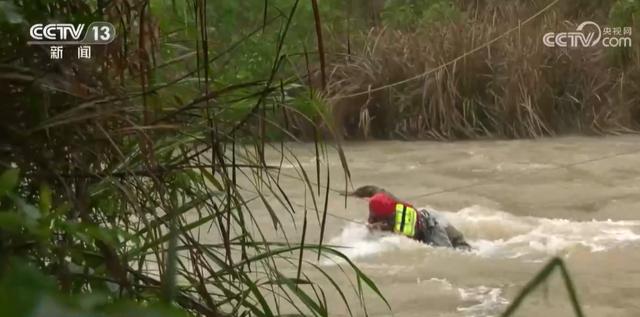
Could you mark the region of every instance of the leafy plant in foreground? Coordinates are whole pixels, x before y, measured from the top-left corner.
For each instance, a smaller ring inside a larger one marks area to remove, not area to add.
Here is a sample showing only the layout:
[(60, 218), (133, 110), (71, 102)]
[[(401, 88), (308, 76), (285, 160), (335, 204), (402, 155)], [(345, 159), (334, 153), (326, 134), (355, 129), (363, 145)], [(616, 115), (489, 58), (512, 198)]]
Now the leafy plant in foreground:
[[(329, 181), (310, 191), (314, 213), (296, 209), (278, 181), (279, 168), (266, 160), (267, 150), (278, 154), (281, 160), (299, 166), (303, 186), (312, 187), (306, 172), (285, 144), (269, 143), (268, 130), (286, 132), (277, 120), (288, 106), (281, 98), (294, 76), (282, 66), (291, 49), (285, 45), (298, 9), (298, 1), (276, 8), (266, 2), (264, 25), (219, 44), (210, 25), (216, 8), (205, 1), (190, 1), (181, 8), (183, 21), (175, 21), (174, 27), (195, 26), (184, 37), (162, 42), (174, 31), (160, 32), (151, 2), (142, 0), (102, 1), (42, 1), (13, 1), (11, 6), (22, 19), (3, 19), (0, 76), (3, 103), (0, 128), (3, 136), (0, 160), (4, 182), (0, 220), (3, 278), (19, 274), (16, 268), (29, 266), (25, 279), (41, 280), (43, 273), (53, 288), (42, 288), (42, 295), (32, 294), (34, 308), (69, 300), (73, 303), (59, 308), (79, 313), (108, 314), (101, 309), (132, 302), (142, 306), (177, 307), (188, 314), (206, 316), (273, 316), (287, 314), (328, 316), (331, 303), (326, 300), (324, 283), (341, 295), (342, 302), (352, 314), (354, 305), (365, 307), (363, 294), (368, 288), (381, 297), (380, 291), (356, 266), (330, 247), (308, 243), (305, 229), (310, 219), (323, 217), (322, 199), (327, 200)], [(25, 46), (23, 28), (34, 22), (79, 19), (112, 20), (121, 35), (111, 45), (93, 53), (92, 63), (80, 63), (72, 58), (51, 62), (45, 49)], [(261, 70), (253, 70), (238, 78), (218, 77), (221, 59), (233, 58), (240, 45), (260, 34), (262, 30), (272, 36)], [(317, 264), (317, 258), (328, 254), (345, 258), (348, 275), (357, 284), (351, 289), (335, 282), (335, 275)], [(318, 133), (316, 176), (325, 168), (318, 163), (328, 149)], [(101, 298), (99, 305), (79, 308), (84, 297), (92, 294)], [(228, 111), (240, 103), (246, 107), (241, 111)], [(301, 223), (303, 231), (284, 227)], [(267, 226), (277, 234), (264, 233)]]

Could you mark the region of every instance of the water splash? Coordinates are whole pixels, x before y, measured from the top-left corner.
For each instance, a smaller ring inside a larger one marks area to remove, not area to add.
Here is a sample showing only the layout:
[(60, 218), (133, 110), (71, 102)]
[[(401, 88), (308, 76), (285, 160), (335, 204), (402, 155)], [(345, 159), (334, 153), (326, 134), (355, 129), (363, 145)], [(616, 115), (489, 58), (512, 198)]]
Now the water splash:
[[(523, 217), (479, 206), (472, 206), (456, 212), (440, 212), (463, 233), (474, 248), (473, 254), (484, 257), (501, 258), (518, 258), (535, 261), (542, 260), (551, 255), (568, 255), (572, 250), (583, 249), (589, 252), (601, 252), (612, 248), (621, 247), (640, 240), (640, 221), (573, 221), (565, 219), (554, 219), (535, 217)], [(398, 235), (385, 233), (372, 233), (364, 226), (357, 224), (348, 224), (338, 236), (330, 240), (329, 244), (342, 247), (341, 251), (350, 258), (360, 258), (392, 251), (423, 249), (427, 252), (433, 249), (423, 244)], [(324, 264), (331, 262), (326, 260)]]
[[(370, 232), (368, 228), (360, 224), (354, 223), (349, 223), (342, 231), (340, 235), (330, 240), (328, 244), (335, 246), (344, 254), (351, 259), (360, 258), (395, 250), (408, 250), (428, 247), (421, 243), (396, 234), (380, 232)], [(322, 264), (328, 265), (337, 262), (342, 262), (332, 257), (328, 259), (323, 260)]]
[(502, 288), (492, 288), (484, 286), (477, 286), (479, 287), (465, 288), (458, 288), (458, 292), (461, 299), (465, 302), (471, 302), (471, 306), (462, 306), (457, 308), (458, 312), (463, 312), (465, 316), (476, 317), (486, 317), (498, 315), (508, 304), (508, 300), (502, 297)]
[(486, 257), (515, 258), (523, 258), (531, 260), (540, 260), (546, 258), (550, 255), (566, 255), (577, 249), (581, 249), (591, 252), (601, 252), (612, 248), (621, 247), (640, 240), (640, 221), (614, 221), (610, 220), (602, 221), (573, 221), (566, 219), (554, 219), (534, 217), (520, 217), (507, 213), (478, 206), (473, 206), (454, 213), (444, 213), (456, 227), (462, 231), (475, 249), (473, 253)]

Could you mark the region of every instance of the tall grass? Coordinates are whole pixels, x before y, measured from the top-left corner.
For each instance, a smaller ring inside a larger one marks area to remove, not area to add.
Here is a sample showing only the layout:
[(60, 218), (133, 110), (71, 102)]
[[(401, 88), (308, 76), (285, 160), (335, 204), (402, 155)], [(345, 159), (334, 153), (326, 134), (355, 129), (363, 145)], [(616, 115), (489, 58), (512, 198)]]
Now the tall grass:
[(536, 288), (549, 279), (554, 271), (560, 271), (563, 282), (568, 294), (570, 304), (571, 304), (575, 317), (585, 317), (579, 300), (576, 289), (563, 260), (560, 258), (555, 257), (548, 262), (523, 288), (516, 296), (513, 301), (501, 315), (503, 317), (513, 316), (523, 302)]
[[(329, 305), (345, 305), (349, 310), (366, 305), (363, 294), (369, 289), (382, 296), (371, 280), (347, 259), (348, 276), (359, 286), (350, 291), (314, 262), (321, 255), (345, 257), (331, 247), (306, 243), (309, 217), (325, 218), (327, 209), (317, 205), (328, 198), (329, 178), (315, 190), (301, 165), (300, 170), (318, 215), (295, 207), (278, 181), (278, 168), (265, 158), (267, 150), (279, 153), (281, 161), (297, 162), (285, 144), (270, 144), (269, 132), (289, 133), (277, 120), (291, 86), (292, 73), (284, 68), (289, 53), (287, 44), (297, 22), (298, 9), (311, 9), (300, 2), (261, 3), (264, 16), (259, 27), (228, 37), (229, 42), (220, 42), (211, 24), (219, 8), (203, 0), (185, 2), (134, 0), (110, 1), (16, 1), (0, 3), (11, 11), (3, 12), (0, 87), (3, 98), (0, 122), (2, 176), (0, 180), (0, 274), (3, 295), (9, 293), (16, 275), (42, 283), (26, 282), (15, 303), (2, 304), (0, 315), (15, 316), (45, 315), (52, 310), (92, 314), (136, 315), (135, 310), (117, 310), (130, 300), (145, 306), (180, 307), (179, 312), (202, 316), (273, 316), (287, 314), (327, 316)], [(93, 49), (93, 62), (79, 62), (68, 47), (63, 61), (51, 61), (47, 47), (25, 46), (28, 25), (45, 21), (82, 22), (107, 19), (117, 26), (119, 37), (111, 46)], [(267, 63), (234, 78), (224, 71), (244, 44), (256, 42), (255, 36), (271, 37), (257, 63)], [(317, 175), (321, 175), (320, 157), (326, 155), (325, 136), (316, 135)], [(317, 270), (333, 290), (320, 289), (318, 280), (309, 280), (308, 270)], [(324, 293), (340, 293), (344, 303), (327, 303)], [(285, 232), (285, 223), (302, 224), (302, 233)], [(157, 18), (163, 15), (183, 18), (170, 24)], [(82, 300), (58, 302), (59, 293)], [(353, 304), (344, 293), (353, 291), (360, 300)], [(260, 210), (268, 214), (271, 223), (264, 223)], [(308, 120), (323, 120), (320, 112)], [(319, 28), (318, 6), (313, 7)], [(277, 237), (264, 231), (276, 230)], [(311, 258), (304, 253), (318, 254)]]
[[(328, 95), (337, 125), (344, 128), (346, 135), (352, 137), (458, 139), (482, 137), (501, 137), (511, 138), (548, 136), (571, 133), (599, 134), (637, 131), (640, 126), (638, 81), (640, 74), (640, 52), (637, 48), (619, 49), (601, 47), (566, 49), (545, 47), (541, 39), (545, 32), (573, 31), (583, 20), (594, 20), (602, 26), (634, 26), (639, 10), (624, 1), (613, 2), (605, 1), (586, 3), (568, 0), (558, 2), (548, 9), (543, 8), (553, 1), (513, 1), (508, 3), (480, 2), (473, 4), (448, 2), (458, 10), (457, 14), (451, 13), (450, 7), (439, 14), (429, 5), (418, 18), (405, 18), (408, 24), (402, 28), (392, 27), (375, 28), (352, 39), (351, 54), (346, 58), (335, 58), (330, 65)], [(525, 25), (521, 23), (542, 10), (546, 11)], [(394, 84), (413, 77), (417, 78), (400, 85)], [(636, 31), (632, 41), (637, 43), (639, 39)], [(510, 29), (510, 34), (494, 42)], [(453, 60), (457, 60), (446, 67), (440, 67)], [(428, 22), (437, 18), (436, 23)]]

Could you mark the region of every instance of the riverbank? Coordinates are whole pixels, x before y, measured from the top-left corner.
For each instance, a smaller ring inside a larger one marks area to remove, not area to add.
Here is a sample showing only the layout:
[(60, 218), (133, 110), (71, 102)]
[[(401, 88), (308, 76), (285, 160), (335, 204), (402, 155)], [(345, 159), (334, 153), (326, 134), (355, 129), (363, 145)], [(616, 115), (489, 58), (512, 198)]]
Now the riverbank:
[[(391, 5), (381, 12), (382, 16), (392, 17), (368, 29), (355, 29), (347, 41), (330, 33), (329, 39), (340, 38), (339, 43), (330, 43), (331, 50), (327, 52), (326, 89), (322, 90), (320, 71), (316, 69), (312, 77), (312, 84), (319, 92), (309, 104), (321, 105), (332, 119), (335, 133), (347, 139), (423, 139), (440, 140), (473, 139), (481, 137), (524, 138), (573, 134), (596, 135), (625, 133), (640, 130), (640, 67), (639, 32), (634, 32), (640, 6), (621, 1), (598, 1), (588, 5), (575, 1), (512, 1), (507, 4), (490, 2), (432, 1), (406, 8), (400, 20)], [(630, 47), (606, 47), (602, 45), (564, 48), (545, 46), (541, 38), (548, 32), (574, 32), (583, 21), (593, 21), (609, 34), (589, 29), (594, 37), (611, 35), (611, 30), (629, 28)], [(310, 136), (309, 127), (302, 124), (305, 136)], [(293, 106), (313, 113), (298, 103)]]

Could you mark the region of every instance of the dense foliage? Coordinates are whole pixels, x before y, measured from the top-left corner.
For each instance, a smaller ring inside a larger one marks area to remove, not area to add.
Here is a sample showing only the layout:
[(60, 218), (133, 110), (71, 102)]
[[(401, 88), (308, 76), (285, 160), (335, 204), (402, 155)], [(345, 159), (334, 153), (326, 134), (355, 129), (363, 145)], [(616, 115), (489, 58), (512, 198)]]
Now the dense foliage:
[[(270, 213), (274, 230), (283, 232), (282, 218), (307, 226), (307, 217), (320, 218), (324, 208), (315, 204), (309, 215), (296, 209), (277, 182), (278, 169), (267, 165), (264, 154), (268, 148), (281, 152), (282, 161), (296, 162), (285, 146), (266, 142), (289, 132), (277, 122), (285, 113), (285, 101), (295, 97), (290, 92), (310, 94), (301, 87), (293, 69), (305, 62), (304, 48), (313, 51), (316, 46), (312, 6), (307, 2), (276, 1), (248, 7), (246, 2), (226, 2), (222, 9), (201, 1), (38, 1), (3, 1), (0, 64), (2, 106), (0, 114), (2, 176), (0, 198), (0, 264), (3, 294), (14, 292), (18, 299), (3, 304), (3, 315), (26, 316), (74, 313), (90, 316), (138, 316), (129, 303), (158, 308), (158, 316), (186, 313), (207, 316), (239, 315), (272, 316), (287, 313), (327, 315), (328, 304), (317, 281), (308, 280), (306, 270), (319, 270), (341, 295), (344, 291), (306, 253), (342, 255), (327, 247), (305, 243), (305, 230), (296, 232), (292, 238), (265, 236), (252, 206)], [(67, 50), (62, 60), (51, 60), (47, 46), (26, 46), (29, 24), (57, 22), (85, 23), (102, 20), (112, 21), (120, 35), (107, 47), (94, 47), (91, 61), (80, 60)], [(348, 264), (359, 287), (353, 291), (361, 295), (368, 287), (379, 293), (374, 284), (354, 266)], [(299, 120), (321, 120), (322, 112), (309, 100), (310, 113), (297, 115)], [(327, 200), (329, 180), (308, 193)], [(318, 157), (327, 153), (320, 134), (316, 134)], [(347, 308), (354, 305), (343, 295)], [(309, 178), (302, 182), (311, 189)]]
[[(450, 139), (481, 137), (533, 137), (563, 133), (614, 133), (636, 131), (640, 126), (640, 53), (636, 48), (567, 50), (543, 48), (540, 39), (545, 32), (576, 28), (562, 23), (593, 19), (603, 25), (634, 26), (640, 7), (638, 0), (598, 1), (464, 1), (442, 0), (265, 1), (17, 0), (0, 2), (0, 294), (0, 316), (159, 316), (206, 315), (272, 316), (289, 313), (327, 316), (328, 304), (317, 282), (307, 278), (306, 270), (317, 270), (341, 297), (350, 314), (353, 304), (344, 293), (351, 290), (336, 283), (307, 253), (342, 255), (328, 246), (306, 244), (307, 209), (295, 208), (278, 182), (278, 167), (266, 164), (265, 151), (280, 151), (282, 161), (300, 165), (284, 144), (269, 141), (306, 139), (316, 142), (316, 186), (301, 165), (298, 170), (314, 204), (309, 210), (319, 221), (322, 243), (330, 178), (320, 180), (321, 158), (327, 152), (325, 141), (334, 141), (349, 175), (339, 144), (342, 137), (417, 138)], [(68, 53), (61, 61), (50, 60), (47, 46), (26, 46), (30, 24), (52, 22), (88, 23), (99, 20), (112, 21), (120, 35), (111, 45), (94, 48), (92, 61), (81, 61)], [(367, 288), (380, 295), (378, 288), (346, 258), (360, 308), (366, 308), (363, 295)], [(269, 212), (274, 229), (284, 236), (280, 240), (266, 237), (249, 204)], [(293, 240), (283, 235), (283, 221), (302, 225)], [(205, 232), (214, 242), (200, 242)]]
[[(363, 137), (450, 140), (489, 137), (509, 138), (538, 137), (577, 133), (592, 134), (626, 133), (640, 130), (640, 117), (638, 81), (640, 77), (640, 54), (637, 44), (640, 39), (635, 26), (638, 20), (640, 2), (635, 0), (613, 1), (588, 1), (568, 0), (560, 1), (398, 1), (385, 1), (387, 5), (381, 13), (383, 25), (363, 34), (353, 36), (349, 58), (332, 59), (327, 96), (337, 126), (345, 128), (344, 135), (357, 138)], [(631, 47), (607, 47), (601, 46), (571, 48), (553, 48), (543, 45), (542, 36), (549, 32), (572, 32), (583, 21), (595, 21), (604, 30), (630, 28)]]

